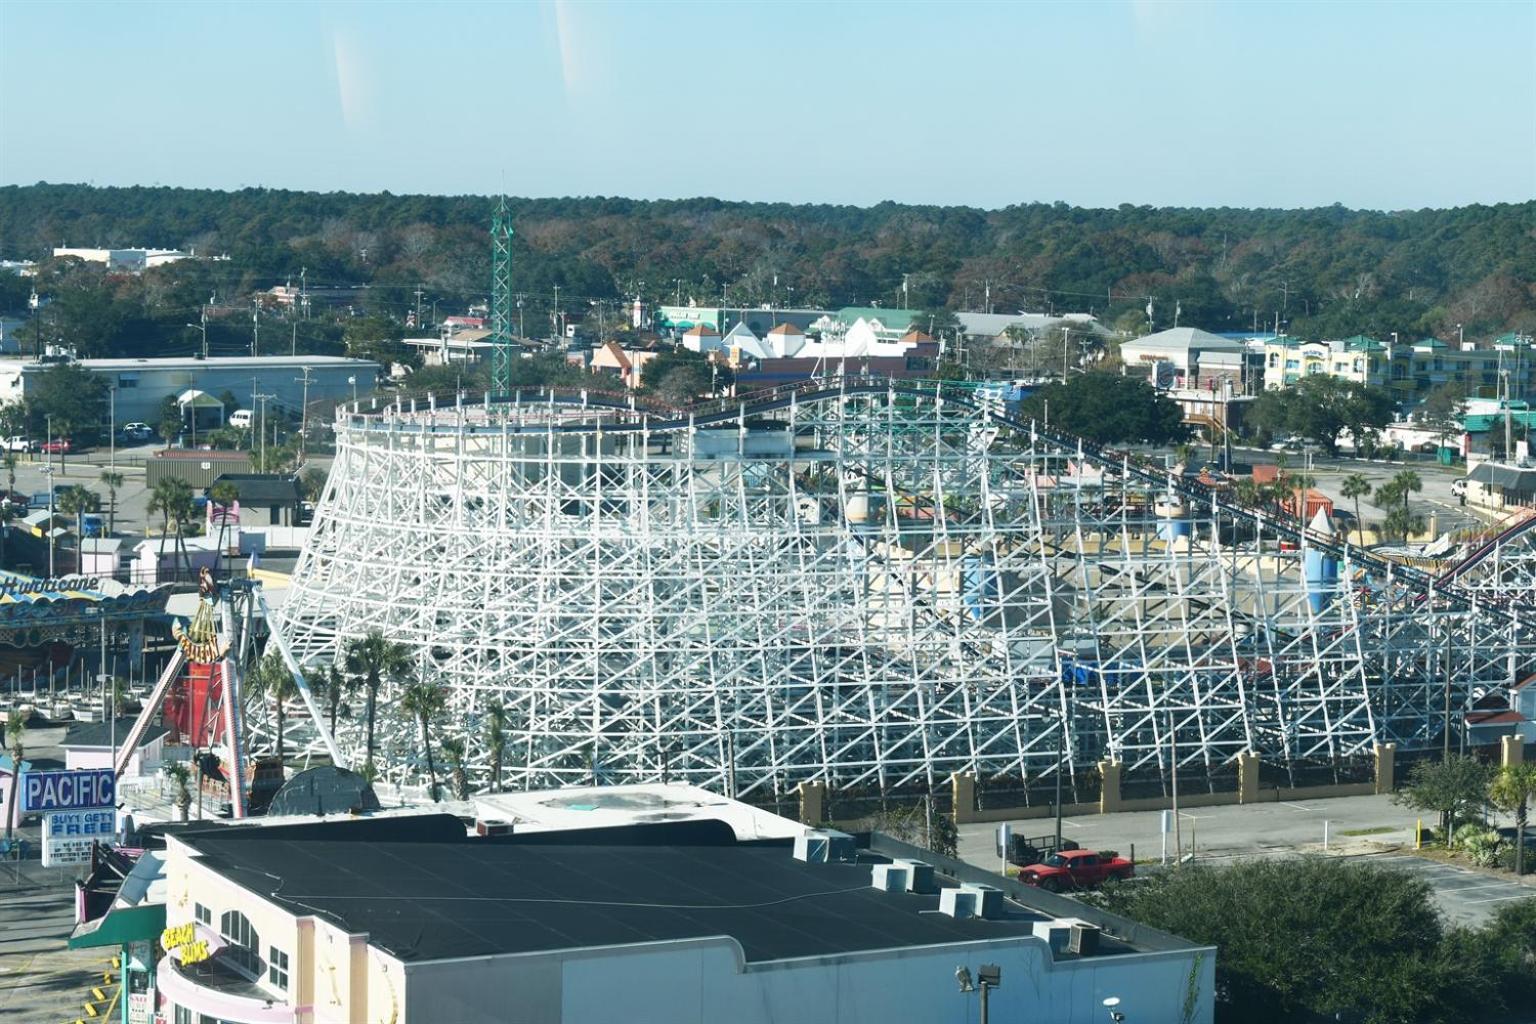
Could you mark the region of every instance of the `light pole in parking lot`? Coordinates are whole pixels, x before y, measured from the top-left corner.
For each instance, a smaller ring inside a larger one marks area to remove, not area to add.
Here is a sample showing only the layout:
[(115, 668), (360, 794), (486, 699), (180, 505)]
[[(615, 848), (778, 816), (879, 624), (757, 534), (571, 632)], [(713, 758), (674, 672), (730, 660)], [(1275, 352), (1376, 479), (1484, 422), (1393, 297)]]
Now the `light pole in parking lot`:
[(116, 382), (109, 382), (108, 386), (109, 396), (109, 469), (115, 470), (115, 437), (116, 433), (115, 416), (115, 394), (117, 387)]

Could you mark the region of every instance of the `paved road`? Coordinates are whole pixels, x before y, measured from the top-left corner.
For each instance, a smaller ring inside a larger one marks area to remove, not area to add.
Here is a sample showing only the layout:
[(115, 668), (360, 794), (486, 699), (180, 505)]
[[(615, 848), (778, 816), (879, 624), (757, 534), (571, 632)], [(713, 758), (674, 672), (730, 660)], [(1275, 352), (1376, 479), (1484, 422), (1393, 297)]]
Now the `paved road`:
[[(0, 1019), (31, 1024), (75, 1019), (80, 1016), (91, 985), (100, 985), (111, 951), (97, 949), (70, 951), (65, 944), (73, 925), (74, 900), (72, 887), (54, 887), (0, 890)], [(9, 885), (8, 872), (0, 871), (0, 886)]]
[[(1186, 852), (1193, 844), (1198, 861), (1221, 863), (1240, 858), (1322, 852), (1324, 822), (1329, 823), (1329, 852), (1367, 856), (1422, 874), (1435, 888), (1437, 902), (1450, 920), (1469, 925), (1485, 921), (1500, 906), (1512, 899), (1536, 898), (1536, 876), (1527, 876), (1525, 886), (1514, 882), (1512, 876), (1488, 874), (1426, 860), (1400, 851), (1411, 850), (1416, 815), (1382, 795), (1199, 808), (1180, 812), (1179, 831)], [(1091, 849), (1111, 848), (1128, 857), (1134, 844), (1137, 862), (1155, 864), (1160, 860), (1162, 811), (1083, 816), (1063, 820), (1063, 836)], [(964, 859), (996, 869), (994, 824), (960, 826), (960, 853)], [(1015, 831), (1029, 835), (1046, 835), (1054, 830), (1053, 818), (1014, 822)], [(1175, 836), (1167, 838), (1171, 855)]]

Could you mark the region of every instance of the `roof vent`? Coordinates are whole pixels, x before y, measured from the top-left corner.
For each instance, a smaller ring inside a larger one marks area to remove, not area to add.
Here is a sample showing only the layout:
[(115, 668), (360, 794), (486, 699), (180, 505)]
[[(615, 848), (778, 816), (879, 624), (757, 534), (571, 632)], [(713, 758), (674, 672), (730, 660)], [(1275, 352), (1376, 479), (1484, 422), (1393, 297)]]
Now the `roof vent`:
[(825, 863), (843, 861), (851, 861), (855, 858), (853, 837), (845, 833), (829, 829), (813, 829), (795, 837), (794, 852), (795, 859), (809, 863)]
[(1080, 956), (1092, 956), (1098, 952), (1101, 928), (1080, 918), (1060, 918), (1051, 920), (1035, 922), (1032, 929), (1034, 936), (1046, 940), (1054, 955), (1068, 953)]
[(966, 883), (954, 888), (944, 888), (940, 894), (940, 913), (959, 919), (979, 918), (996, 919), (1004, 917), (1003, 892), (992, 886), (973, 883)]
[(874, 865), (872, 869), (872, 888), (885, 892), (903, 892), (907, 891), (910, 874), (908, 866), (898, 863)]
[(477, 836), (484, 837), (511, 835), (514, 830), (513, 823), (505, 820), (489, 819), (478, 819), (475, 824), (475, 832)]

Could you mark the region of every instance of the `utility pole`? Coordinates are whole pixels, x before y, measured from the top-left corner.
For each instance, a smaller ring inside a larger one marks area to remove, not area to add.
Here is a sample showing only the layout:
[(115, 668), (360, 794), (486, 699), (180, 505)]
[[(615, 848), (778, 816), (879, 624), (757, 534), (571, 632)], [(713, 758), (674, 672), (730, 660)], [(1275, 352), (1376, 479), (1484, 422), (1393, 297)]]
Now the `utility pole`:
[(309, 307), (306, 282), (307, 267), (301, 266), (300, 309), (302, 315), (306, 318), (308, 317)]
[(259, 316), (260, 306), (259, 299), (253, 297), (252, 314), (253, 334), (251, 354), (254, 357), (259, 355)]
[(518, 334), (519, 338), (525, 338), (526, 334), (524, 324), (524, 303), (525, 295), (519, 292), (516, 297), (516, 306), (518, 313)]
[(298, 461), (301, 467), (304, 461), (307, 432), (307, 421), (308, 393), (312, 370), (307, 366), (302, 369), (302, 377), (295, 380), (303, 384), (301, 411), (301, 429), (298, 453)]
[(291, 357), (296, 355), (297, 320), (296, 319), (292, 321), (291, 349), (290, 353)]
[(418, 332), (421, 328), (422, 324), (422, 306), (423, 290), (419, 283), (415, 290), (415, 322)]
[(259, 420), (259, 461), (262, 472), (267, 472), (268, 468), (265, 459), (266, 438), (265, 431), (265, 414), (266, 402), (276, 395), (260, 393), (253, 395), (253, 400), (260, 403)]
[(1172, 711), (1168, 711), (1167, 719), (1170, 743), (1171, 791), (1172, 799), (1171, 804), (1175, 830), (1175, 865), (1182, 859), (1182, 849), (1181, 826), (1179, 815), (1178, 798), (1178, 766), (1177, 743)]

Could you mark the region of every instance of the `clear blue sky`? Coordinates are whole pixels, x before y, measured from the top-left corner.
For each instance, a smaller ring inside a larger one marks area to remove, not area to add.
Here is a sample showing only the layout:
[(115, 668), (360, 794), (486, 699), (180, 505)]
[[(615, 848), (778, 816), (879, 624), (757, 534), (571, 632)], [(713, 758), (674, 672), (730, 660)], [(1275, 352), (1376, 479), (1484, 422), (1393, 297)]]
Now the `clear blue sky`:
[(993, 206), (1056, 200), (1085, 205), (1302, 206), (1329, 204), (1394, 209), (1536, 199), (1536, 2), (1386, 3), (832, 3), (364, 3), (74, 3), (0, 2), (0, 183), (46, 181), (442, 193), (724, 198), (869, 204), (883, 200)]

